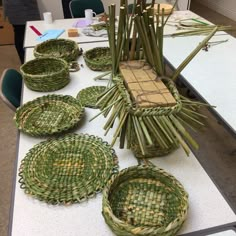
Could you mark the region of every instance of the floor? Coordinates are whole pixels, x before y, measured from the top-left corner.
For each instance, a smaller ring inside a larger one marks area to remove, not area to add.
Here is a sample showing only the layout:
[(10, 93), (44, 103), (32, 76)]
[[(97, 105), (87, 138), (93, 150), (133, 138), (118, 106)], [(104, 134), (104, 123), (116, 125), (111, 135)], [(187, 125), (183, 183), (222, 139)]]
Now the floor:
[[(235, 136), (233, 137), (215, 118), (208, 110), (202, 110), (208, 117), (208, 123), (204, 131), (200, 133), (192, 134), (200, 145), (200, 148), (195, 154), (207, 172), (228, 200), (235, 212), (236, 212), (236, 185), (235, 181), (236, 177), (236, 147)], [(13, 120), (14, 113), (0, 100), (0, 163), (0, 235), (5, 236), (7, 235), (10, 204), (12, 185), (12, 181), (14, 173), (14, 165), (16, 157), (17, 137), (17, 132)], [(201, 5), (192, 0), (191, 6), (191, 10), (216, 24), (236, 25), (236, 22), (233, 21)], [(0, 74), (2, 73), (3, 69), (9, 67), (18, 69), (20, 65), (14, 46), (10, 45), (8, 46), (0, 46)], [(236, 36), (236, 31), (230, 33)]]

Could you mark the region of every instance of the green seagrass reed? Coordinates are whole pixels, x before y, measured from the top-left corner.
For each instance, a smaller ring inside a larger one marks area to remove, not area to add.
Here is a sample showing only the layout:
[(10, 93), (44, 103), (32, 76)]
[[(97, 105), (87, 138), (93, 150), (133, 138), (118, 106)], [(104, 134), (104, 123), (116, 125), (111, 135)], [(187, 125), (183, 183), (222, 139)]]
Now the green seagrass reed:
[(127, 168), (122, 170), (116, 175), (112, 176), (106, 187), (103, 191), (103, 215), (106, 222), (114, 233), (117, 235), (130, 236), (136, 235), (143, 236), (153, 235), (158, 236), (163, 236), (176, 235), (183, 224), (187, 216), (188, 206), (188, 195), (179, 181), (173, 176), (163, 170), (153, 166), (140, 165)]
[(68, 63), (64, 60), (59, 58), (49, 57), (43, 57), (41, 58), (37, 58), (29, 61), (24, 64), (20, 67), (20, 71), (23, 77), (25, 83), (28, 88), (35, 91), (47, 92), (52, 91), (58, 90), (62, 88), (68, 84), (70, 82), (69, 71)]
[(78, 56), (82, 54), (77, 43), (75, 41), (67, 39), (51, 39), (36, 45), (34, 49), (34, 55), (36, 58), (43, 57), (54, 57), (63, 59), (69, 62), (73, 61), (77, 61)]
[(31, 148), (22, 161), (19, 172), (20, 180), (19, 178), (20, 186), (26, 194), (50, 204), (68, 204), (81, 202), (93, 197), (104, 188), (107, 182), (113, 174), (118, 172), (118, 160), (114, 151), (109, 144), (98, 137), (86, 134), (70, 134), (63, 137), (46, 140), (38, 144)]

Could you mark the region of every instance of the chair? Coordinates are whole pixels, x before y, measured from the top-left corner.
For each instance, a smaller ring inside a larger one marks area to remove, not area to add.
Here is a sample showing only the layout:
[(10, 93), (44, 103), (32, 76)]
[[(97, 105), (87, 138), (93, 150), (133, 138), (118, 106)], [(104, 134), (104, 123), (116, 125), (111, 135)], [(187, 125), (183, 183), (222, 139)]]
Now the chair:
[(85, 17), (85, 15), (84, 13), (85, 9), (92, 9), (96, 14), (100, 14), (104, 12), (104, 8), (103, 4), (101, 0), (71, 0), (69, 4), (69, 7), (72, 19), (73, 18), (81, 18)]
[(20, 73), (17, 70), (13, 69), (5, 69), (2, 74), (0, 82), (0, 88), (1, 88), (0, 92), (0, 96), (6, 105), (12, 109), (13, 111), (17, 110), (15, 109), (20, 106), (21, 95), (22, 83), (22, 77)]

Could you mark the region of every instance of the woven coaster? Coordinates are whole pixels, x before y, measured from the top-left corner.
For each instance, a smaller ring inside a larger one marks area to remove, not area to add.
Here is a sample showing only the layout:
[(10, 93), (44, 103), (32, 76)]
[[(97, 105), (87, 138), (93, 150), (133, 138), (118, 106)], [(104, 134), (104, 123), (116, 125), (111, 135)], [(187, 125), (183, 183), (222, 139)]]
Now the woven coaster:
[(19, 172), (20, 180), (19, 179), (20, 186), (26, 193), (42, 201), (52, 204), (69, 204), (83, 201), (94, 196), (103, 189), (113, 173), (117, 173), (118, 169), (118, 161), (114, 151), (109, 144), (98, 137), (85, 134), (70, 134), (61, 138), (44, 141), (34, 146), (26, 155), (21, 164)]
[(149, 235), (162, 236), (166, 236), (175, 235), (181, 227), (187, 216), (188, 204), (188, 195), (179, 181), (173, 176), (163, 170), (153, 166), (147, 166), (141, 165), (124, 169), (111, 178), (103, 192), (103, 215), (107, 224), (109, 225), (116, 235), (136, 235), (145, 236)]
[(93, 108), (99, 108), (96, 105), (98, 97), (106, 90), (106, 87), (104, 86), (92, 86), (81, 90), (77, 95), (77, 100), (78, 98), (80, 102), (83, 106)]
[(30, 135), (35, 136), (41, 136), (57, 134), (65, 131), (74, 127), (81, 119), (84, 113), (84, 109), (79, 101), (71, 96), (65, 95), (67, 96), (51, 94), (53, 95), (49, 95), (37, 98), (34, 100), (26, 103), (22, 106), (17, 109), (14, 118), (17, 128), (22, 131)]

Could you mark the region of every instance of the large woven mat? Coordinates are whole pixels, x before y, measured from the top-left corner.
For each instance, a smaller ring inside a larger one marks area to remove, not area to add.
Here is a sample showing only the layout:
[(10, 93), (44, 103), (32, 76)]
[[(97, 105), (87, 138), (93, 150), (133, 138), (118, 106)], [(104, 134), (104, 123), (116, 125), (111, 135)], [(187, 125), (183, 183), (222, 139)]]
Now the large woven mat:
[(117, 175), (112, 177), (103, 192), (103, 214), (107, 223), (115, 233), (117, 235), (123, 235), (128, 236), (132, 235), (147, 236), (166, 236), (175, 235), (182, 225), (186, 218), (188, 206), (188, 196), (180, 182), (171, 175), (167, 173), (163, 170), (153, 166), (134, 166), (123, 170)]
[(68, 204), (82, 201), (92, 197), (97, 193), (101, 191), (113, 173), (117, 172), (118, 166), (117, 158), (114, 151), (108, 143), (104, 142), (101, 138), (85, 134), (71, 134), (62, 138), (47, 140), (36, 145), (30, 150), (22, 161), (19, 172), (21, 188), (24, 189), (25, 193), (31, 195), (36, 198), (51, 204)]
[(75, 126), (81, 119), (84, 113), (84, 109), (79, 101), (71, 96), (65, 95), (66, 96), (53, 94), (51, 95), (43, 96), (35, 99), (35, 100), (26, 103), (22, 106), (17, 109), (14, 118), (17, 128), (22, 131), (33, 136), (42, 136), (55, 134), (63, 132)]
[(81, 90), (79, 92), (77, 95), (77, 97), (83, 106), (93, 108), (98, 108), (96, 104), (97, 102), (98, 97), (106, 90), (106, 87), (104, 86), (92, 86)]

